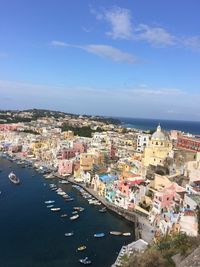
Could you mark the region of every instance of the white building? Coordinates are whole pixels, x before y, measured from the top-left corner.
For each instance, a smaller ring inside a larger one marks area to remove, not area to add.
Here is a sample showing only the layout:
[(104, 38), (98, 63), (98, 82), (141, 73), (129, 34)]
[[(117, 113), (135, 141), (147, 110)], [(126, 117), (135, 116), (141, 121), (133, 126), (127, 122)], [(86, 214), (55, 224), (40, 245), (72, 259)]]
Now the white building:
[(138, 133), (137, 140), (137, 151), (139, 152), (143, 152), (149, 141), (150, 137), (150, 136), (151, 135), (147, 134), (140, 133), (139, 135)]

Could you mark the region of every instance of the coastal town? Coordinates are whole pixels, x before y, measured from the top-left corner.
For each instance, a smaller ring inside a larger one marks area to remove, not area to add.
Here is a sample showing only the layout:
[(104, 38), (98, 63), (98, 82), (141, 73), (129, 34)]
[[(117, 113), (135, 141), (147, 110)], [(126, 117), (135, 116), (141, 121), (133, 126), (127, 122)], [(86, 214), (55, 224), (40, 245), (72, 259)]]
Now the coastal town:
[[(155, 130), (144, 131), (133, 128), (125, 128), (114, 120), (110, 121), (91, 116), (85, 116), (60, 113), (39, 116), (35, 118), (32, 111), (13, 112), (12, 115), (9, 111), (2, 115), (7, 119), (1, 119), (0, 130), (0, 152), (24, 167), (31, 165), (38, 169), (47, 179), (56, 178), (66, 180), (82, 187), (98, 199), (107, 207), (115, 211), (126, 218), (134, 222), (136, 226), (136, 239), (140, 240), (139, 246), (143, 248), (167, 234), (184, 233), (188, 236), (197, 237), (200, 230), (200, 216), (199, 212), (200, 202), (200, 136), (175, 130), (164, 131), (161, 125), (155, 125)], [(10, 121), (11, 115), (17, 122)], [(86, 137), (83, 130), (87, 131)]]

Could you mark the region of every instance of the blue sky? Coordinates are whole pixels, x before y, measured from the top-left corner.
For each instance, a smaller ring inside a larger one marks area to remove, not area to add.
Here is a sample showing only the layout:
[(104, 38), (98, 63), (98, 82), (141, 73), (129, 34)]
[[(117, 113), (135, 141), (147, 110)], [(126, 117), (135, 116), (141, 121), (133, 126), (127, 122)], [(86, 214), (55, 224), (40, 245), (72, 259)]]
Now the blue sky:
[(200, 120), (200, 19), (199, 15), (200, 7), (199, 0), (170, 0), (166, 1), (154, 0), (145, 1), (139, 0), (114, 1), (110, 0), (37, 0), (31, 1), (23, 0), (0, 0), (0, 79), (1, 109), (47, 108), (76, 113), (148, 118)]

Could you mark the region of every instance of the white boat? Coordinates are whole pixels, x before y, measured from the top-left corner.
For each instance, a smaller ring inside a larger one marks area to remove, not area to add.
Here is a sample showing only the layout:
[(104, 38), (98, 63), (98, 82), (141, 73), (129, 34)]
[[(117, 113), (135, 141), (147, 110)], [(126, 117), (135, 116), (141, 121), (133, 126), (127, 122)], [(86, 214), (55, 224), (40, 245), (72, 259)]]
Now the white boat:
[(110, 234), (113, 235), (119, 236), (122, 235), (122, 232), (116, 231), (111, 231)]
[(63, 180), (59, 181), (60, 184), (69, 184), (69, 181)]
[(75, 215), (70, 217), (70, 220), (75, 220), (79, 218), (79, 215), (77, 214)]
[(48, 200), (44, 202), (46, 203), (44, 204), (51, 204), (56, 202), (53, 200)]
[(67, 217), (67, 216), (66, 212), (65, 214), (61, 214), (61, 216), (59, 217), (63, 218)]
[(53, 208), (55, 206), (53, 205), (47, 205), (47, 208)]
[(126, 232), (121, 235), (125, 236), (131, 236), (131, 233), (130, 232)]
[(18, 184), (20, 183), (19, 177), (18, 179), (15, 174), (13, 173), (15, 172), (11, 172), (8, 176), (9, 180), (13, 183), (17, 185)]
[(88, 259), (88, 257), (83, 258), (85, 259), (79, 259), (79, 262), (85, 265), (90, 265), (92, 263), (91, 260)]
[(66, 235), (64, 236), (68, 237), (74, 235), (74, 233), (73, 232), (69, 232), (64, 234)]
[(51, 208), (51, 211), (56, 212), (60, 211), (62, 209), (60, 208)]

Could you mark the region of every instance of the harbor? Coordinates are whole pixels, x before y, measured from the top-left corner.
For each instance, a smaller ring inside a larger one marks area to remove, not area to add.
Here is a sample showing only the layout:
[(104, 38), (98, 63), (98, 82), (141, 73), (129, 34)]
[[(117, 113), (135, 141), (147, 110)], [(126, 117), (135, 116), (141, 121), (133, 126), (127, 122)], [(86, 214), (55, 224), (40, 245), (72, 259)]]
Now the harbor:
[[(6, 267), (14, 266), (18, 267), (25, 266), (55, 267), (63, 265), (66, 266), (80, 266), (79, 260), (88, 257), (91, 261), (91, 265), (96, 267), (111, 266), (116, 259), (121, 247), (134, 241), (134, 224), (118, 217), (108, 210), (105, 212), (98, 212), (104, 206), (100, 205), (91, 205), (71, 184), (59, 182), (59, 179), (45, 179), (42, 174), (31, 168), (23, 168), (19, 165), (6, 159), (0, 159), (0, 168), (2, 171), (0, 175), (1, 204), (0, 208), (1, 216), (0, 227), (4, 230), (1, 237), (2, 247), (2, 256), (0, 260), (0, 265)], [(74, 200), (66, 202), (62, 195), (58, 194), (50, 188), (50, 184), (54, 184)], [(20, 179), (20, 185), (16, 186), (9, 181), (8, 176), (12, 170)], [(131, 235), (124, 236), (110, 235), (111, 231), (127, 233), (131, 233)], [(62, 210), (53, 213), (47, 206), (51, 205)], [(80, 217), (75, 221), (68, 219), (72, 216), (76, 216), (72, 212), (77, 212)], [(94, 234), (103, 233), (106, 235), (101, 238), (95, 238)], [(82, 251), (76, 251), (82, 245), (87, 248)], [(9, 250), (13, 251), (11, 259)], [(105, 250), (109, 252), (105, 256)], [(80, 211), (81, 206), (84, 210)], [(47, 201), (56, 201), (51, 203)]]

